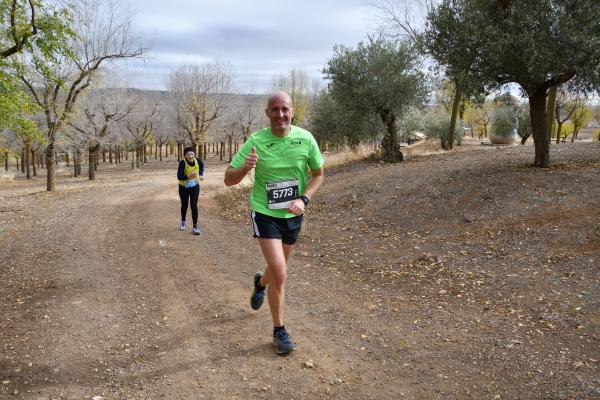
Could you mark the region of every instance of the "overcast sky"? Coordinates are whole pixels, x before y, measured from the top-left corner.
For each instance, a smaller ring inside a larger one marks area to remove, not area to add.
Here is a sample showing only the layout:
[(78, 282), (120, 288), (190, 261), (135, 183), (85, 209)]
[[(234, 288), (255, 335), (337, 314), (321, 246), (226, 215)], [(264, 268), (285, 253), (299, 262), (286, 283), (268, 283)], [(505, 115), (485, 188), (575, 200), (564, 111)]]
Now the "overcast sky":
[(183, 63), (199, 63), (219, 61), (230, 63), (233, 69), (239, 91), (262, 93), (268, 90), (274, 75), (285, 74), (293, 68), (304, 70), (312, 78), (322, 78), (321, 70), (332, 55), (335, 43), (354, 46), (373, 30), (373, 13), (366, 0), (211, 0), (121, 0), (131, 8), (135, 29), (143, 44), (151, 49), (145, 62), (129, 63), (130, 84), (135, 87), (151, 89), (165, 89), (167, 73)]

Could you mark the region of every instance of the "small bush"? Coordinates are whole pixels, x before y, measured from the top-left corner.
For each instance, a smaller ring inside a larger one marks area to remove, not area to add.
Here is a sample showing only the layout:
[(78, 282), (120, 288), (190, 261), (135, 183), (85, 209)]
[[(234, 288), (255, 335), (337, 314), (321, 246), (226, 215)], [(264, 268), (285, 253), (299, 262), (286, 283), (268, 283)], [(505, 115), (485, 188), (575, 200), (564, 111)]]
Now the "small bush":
[(514, 108), (510, 107), (503, 107), (496, 110), (492, 123), (491, 130), (492, 134), (497, 136), (504, 137), (512, 137), (517, 130), (517, 114)]
[[(437, 111), (433, 111), (423, 115), (423, 128), (428, 137), (440, 139), (442, 143), (446, 143), (448, 139), (448, 135), (450, 127), (451, 117), (449, 113)], [(459, 144), (461, 143), (464, 132), (463, 122), (457, 119), (454, 135), (454, 143)]]

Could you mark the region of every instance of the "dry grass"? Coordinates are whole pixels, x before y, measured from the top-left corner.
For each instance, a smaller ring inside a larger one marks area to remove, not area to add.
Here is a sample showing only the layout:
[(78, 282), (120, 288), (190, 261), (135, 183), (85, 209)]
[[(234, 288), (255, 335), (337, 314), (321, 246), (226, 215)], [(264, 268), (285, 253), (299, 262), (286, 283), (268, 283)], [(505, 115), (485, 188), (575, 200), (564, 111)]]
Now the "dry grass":
[(372, 147), (368, 145), (363, 144), (353, 150), (349, 147), (345, 147), (340, 151), (334, 153), (332, 152), (324, 152), (325, 164), (325, 169), (335, 167), (349, 163), (357, 160), (366, 158), (372, 155), (375, 151)]
[[(246, 221), (249, 211), (249, 196), (253, 181), (246, 179), (241, 184), (218, 191), (215, 195), (214, 199), (222, 215), (227, 219), (231, 221)], [(342, 151), (334, 152), (327, 152), (324, 154), (325, 162), (325, 169), (332, 168), (358, 160), (366, 158), (373, 154), (373, 149), (366, 145), (360, 145), (357, 149), (353, 150), (346, 146)]]

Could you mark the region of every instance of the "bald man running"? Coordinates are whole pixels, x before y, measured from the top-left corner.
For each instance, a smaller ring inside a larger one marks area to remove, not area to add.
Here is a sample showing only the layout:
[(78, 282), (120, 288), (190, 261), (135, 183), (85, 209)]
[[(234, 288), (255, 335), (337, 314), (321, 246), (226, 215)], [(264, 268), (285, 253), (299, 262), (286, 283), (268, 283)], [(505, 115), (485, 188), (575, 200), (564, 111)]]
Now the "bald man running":
[[(303, 213), (311, 198), (323, 181), (323, 159), (316, 141), (310, 132), (290, 124), (294, 111), (290, 96), (282, 91), (270, 95), (265, 112), (270, 122), (270, 126), (252, 134), (234, 157), (226, 171), (224, 181), (227, 186), (238, 184), (251, 170), (255, 169), (255, 178), (250, 200), (251, 216), (254, 235), (257, 239), (266, 262), (265, 272), (259, 271), (254, 276), (254, 290), (251, 297), (251, 307), (256, 311), (262, 306), (266, 291), (274, 325), (273, 336), (273, 343), (278, 354), (286, 354), (294, 350), (295, 346), (284, 325), (284, 313), (285, 291), (289, 258), (300, 231), (303, 217)], [(309, 168), (313, 177), (309, 180), (308, 173)]]

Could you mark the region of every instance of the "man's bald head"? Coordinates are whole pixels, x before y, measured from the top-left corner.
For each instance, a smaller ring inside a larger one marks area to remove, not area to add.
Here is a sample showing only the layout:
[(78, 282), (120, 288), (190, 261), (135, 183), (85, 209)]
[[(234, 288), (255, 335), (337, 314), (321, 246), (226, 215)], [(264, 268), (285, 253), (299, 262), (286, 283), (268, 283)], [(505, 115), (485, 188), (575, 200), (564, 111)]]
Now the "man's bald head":
[(292, 100), (290, 96), (286, 93), (282, 91), (279, 91), (274, 93), (269, 97), (267, 105), (267, 108), (270, 108), (273, 102), (276, 101), (280, 101), (287, 102), (290, 107), (293, 107)]
[(272, 133), (278, 136), (284, 136), (290, 131), (292, 119), (294, 114), (291, 97), (286, 92), (276, 92), (269, 97), (268, 104), (265, 112), (270, 121)]

